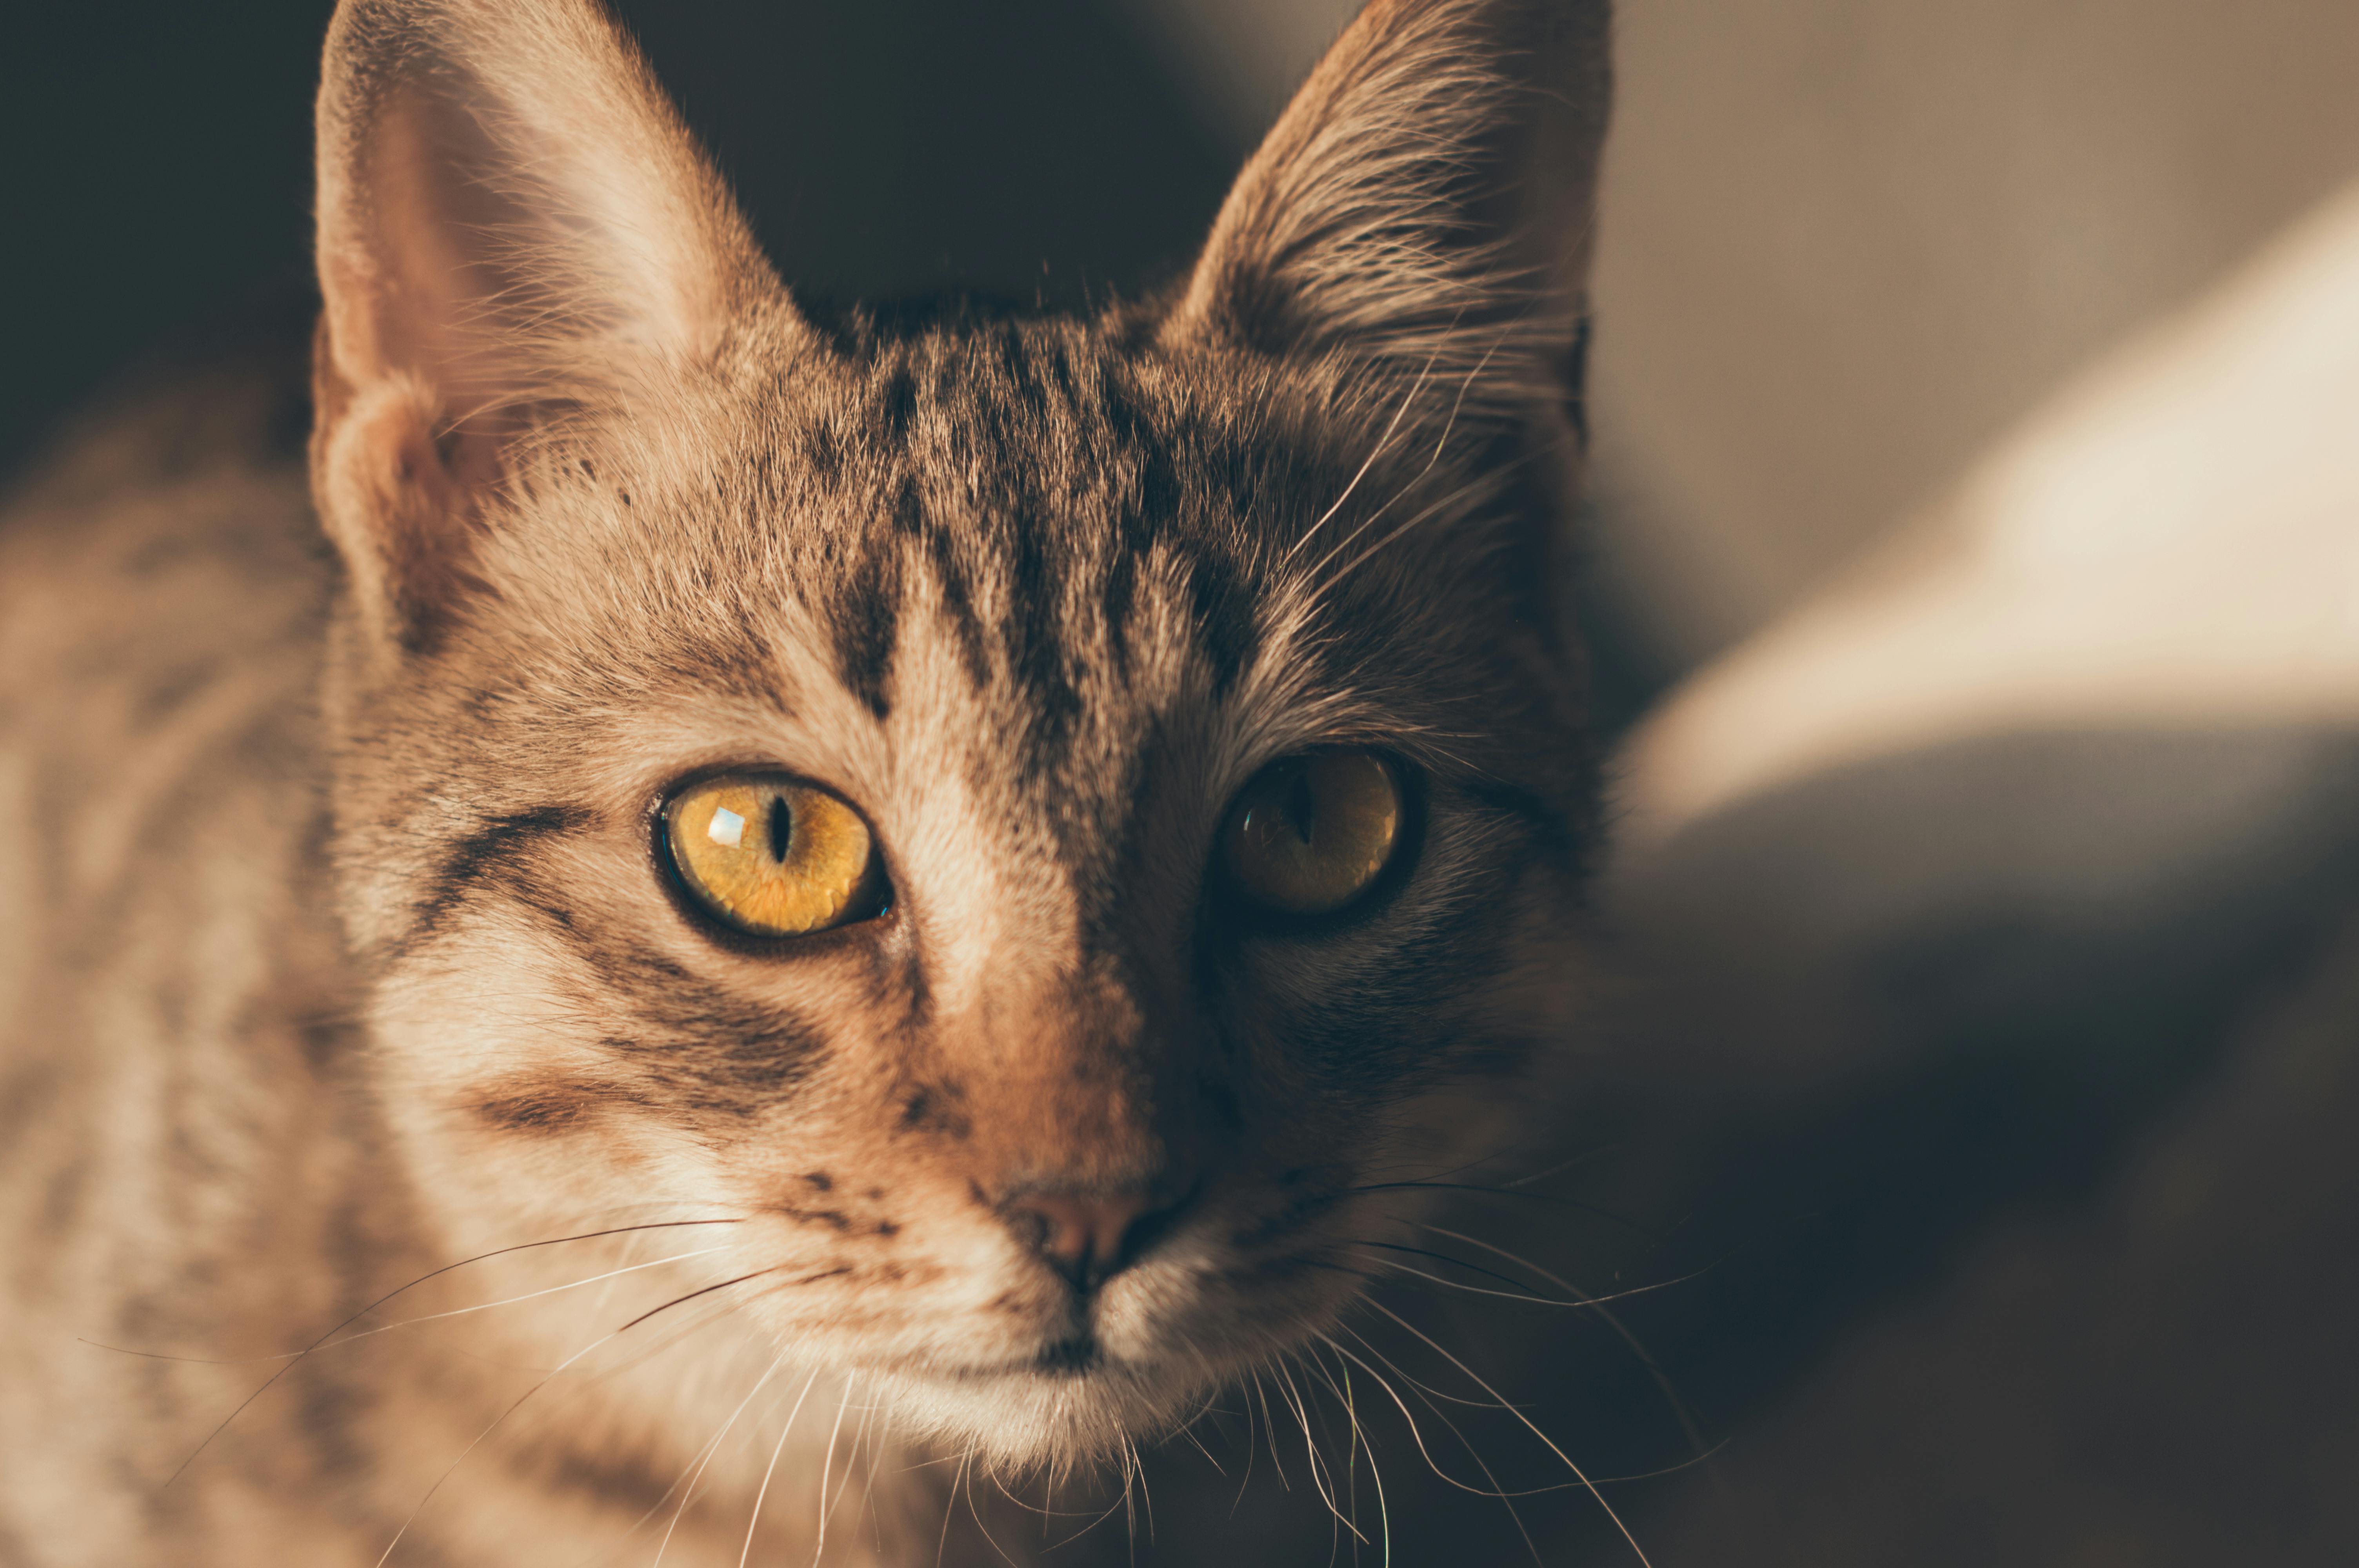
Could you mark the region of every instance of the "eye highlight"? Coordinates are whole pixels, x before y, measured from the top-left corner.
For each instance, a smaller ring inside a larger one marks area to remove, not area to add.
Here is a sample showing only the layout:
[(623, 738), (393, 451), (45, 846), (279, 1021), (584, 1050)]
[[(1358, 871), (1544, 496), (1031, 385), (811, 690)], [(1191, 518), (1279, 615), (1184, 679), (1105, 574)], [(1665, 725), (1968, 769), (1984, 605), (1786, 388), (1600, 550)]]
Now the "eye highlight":
[(1295, 915), (1331, 914), (1364, 896), (1393, 860), (1402, 840), (1405, 803), (1396, 766), (1372, 752), (1337, 751), (1282, 759), (1265, 769), (1237, 795), (1222, 830), (1219, 852), (1230, 883), (1242, 897), (1270, 910)]
[(705, 780), (678, 793), (663, 807), (664, 829), (670, 860), (690, 894), (722, 922), (749, 934), (766, 936), (807, 935), (881, 914), (881, 882), (873, 837), (859, 815), (842, 800), (818, 788), (785, 778), (734, 774)]

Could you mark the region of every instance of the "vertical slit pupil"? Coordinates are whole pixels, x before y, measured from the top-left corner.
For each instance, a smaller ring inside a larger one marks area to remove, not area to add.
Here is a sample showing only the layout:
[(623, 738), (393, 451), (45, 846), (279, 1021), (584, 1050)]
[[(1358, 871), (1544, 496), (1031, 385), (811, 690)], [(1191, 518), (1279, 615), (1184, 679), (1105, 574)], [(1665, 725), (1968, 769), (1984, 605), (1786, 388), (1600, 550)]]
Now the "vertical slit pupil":
[(1315, 796), (1307, 768), (1296, 772), (1288, 794), (1287, 802), (1288, 814), (1301, 842), (1307, 847), (1311, 841), (1315, 809)]
[(792, 813), (788, 800), (782, 795), (773, 797), (767, 817), (767, 835), (769, 849), (774, 860), (783, 866), (787, 861), (792, 833)]

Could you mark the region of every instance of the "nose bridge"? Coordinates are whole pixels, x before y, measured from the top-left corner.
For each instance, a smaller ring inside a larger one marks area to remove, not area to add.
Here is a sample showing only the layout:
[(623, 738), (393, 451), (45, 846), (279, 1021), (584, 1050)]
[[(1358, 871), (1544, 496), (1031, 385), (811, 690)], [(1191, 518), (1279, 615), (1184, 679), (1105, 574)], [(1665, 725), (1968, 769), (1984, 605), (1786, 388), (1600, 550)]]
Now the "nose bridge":
[(1064, 1193), (1094, 1199), (1127, 1195), (1160, 1196), (1169, 1186), (1192, 1179), (1194, 1129), (1184, 1086), (1191, 1044), (1183, 1022), (1154, 1016), (1119, 963), (1098, 957), (1057, 973), (1031, 976), (995, 997), (971, 1075), (977, 1181), (996, 1201), (1019, 1193)]

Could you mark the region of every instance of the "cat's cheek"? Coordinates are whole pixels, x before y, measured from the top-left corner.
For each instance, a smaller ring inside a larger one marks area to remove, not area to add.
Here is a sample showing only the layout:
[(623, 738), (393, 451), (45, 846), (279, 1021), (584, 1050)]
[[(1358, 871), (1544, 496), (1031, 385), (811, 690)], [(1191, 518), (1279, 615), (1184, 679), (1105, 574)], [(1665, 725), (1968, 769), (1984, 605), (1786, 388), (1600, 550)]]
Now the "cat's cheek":
[(373, 1001), (372, 1034), (388, 1080), (408, 1091), (387, 1098), (396, 1129), (420, 1159), (458, 1174), (447, 1191), (448, 1207), (473, 1211), (485, 1226), (517, 1223), (517, 1215), (591, 1215), (624, 1202), (685, 1198), (712, 1184), (711, 1161), (692, 1144), (663, 1132), (643, 1087), (597, 1048), (599, 1020), (556, 983), (560, 961), (538, 935), (506, 918), (470, 920), (386, 979)]

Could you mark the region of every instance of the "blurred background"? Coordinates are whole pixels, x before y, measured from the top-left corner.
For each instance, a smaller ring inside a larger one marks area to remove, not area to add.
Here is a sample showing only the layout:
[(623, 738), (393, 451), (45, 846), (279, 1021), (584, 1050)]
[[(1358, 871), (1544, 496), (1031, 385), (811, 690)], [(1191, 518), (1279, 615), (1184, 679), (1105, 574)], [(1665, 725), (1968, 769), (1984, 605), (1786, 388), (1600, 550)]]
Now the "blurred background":
[[(1700, 1439), (1712, 1461), (1611, 1489), (1658, 1563), (2359, 1562), (2358, 1164), (2345, 1150), (2359, 1102), (2352, 899), (2359, 876), (2359, 5), (2319, 0), (1625, 0), (1596, 286), (1595, 466), (1583, 584), (1625, 835), (1602, 901), (1625, 976), (1600, 1011), (1560, 1151), (1582, 1159), (1528, 1187), (1559, 1207), (1486, 1215), (1484, 1237), (1598, 1292), (1647, 1286), (1618, 1328), (1490, 1302), (1438, 1306), (1594, 1475), (1677, 1466)], [(1353, 7), (1349, 0), (636, 0), (621, 5), (799, 291), (871, 298), (953, 287), (1068, 306), (1149, 287), (1183, 267), (1240, 160)], [(305, 287), (310, 111), (322, 0), (20, 8), (1, 57), (0, 465), (14, 470), (73, 406), (177, 337), (271, 313)], [(1394, 1509), (1401, 1561), (1507, 1562), (1517, 1535), (1449, 1508)], [(1546, 1562), (1604, 1562), (1625, 1550), (1591, 1501), (1557, 1493), (1525, 1505)], [(1328, 1551), (1325, 1514), (1270, 1498), (1242, 1515), (1285, 1562)], [(1219, 1507), (1197, 1528), (1177, 1474), (1156, 1561), (1202, 1562), (1223, 1537)]]

